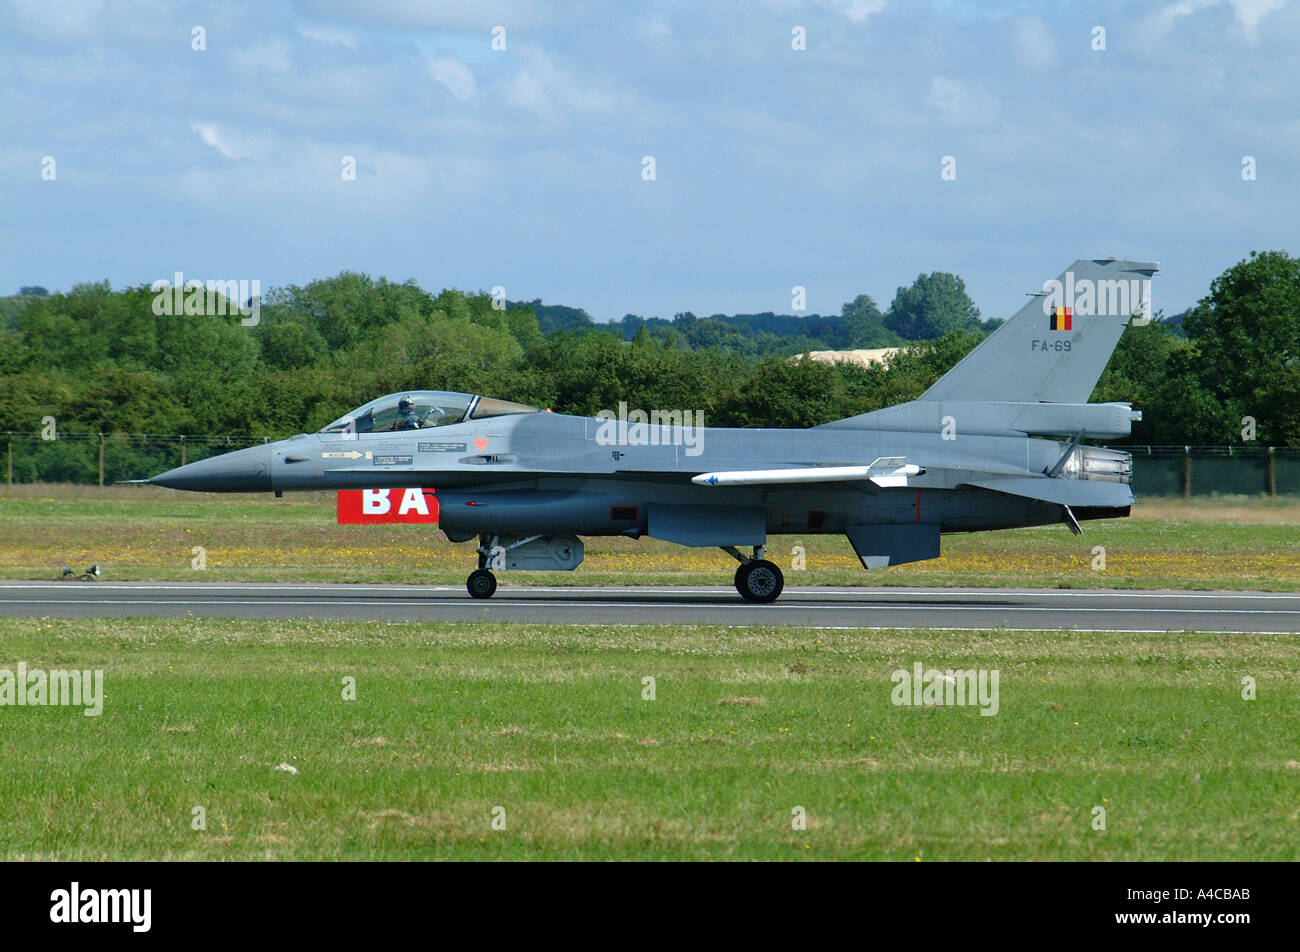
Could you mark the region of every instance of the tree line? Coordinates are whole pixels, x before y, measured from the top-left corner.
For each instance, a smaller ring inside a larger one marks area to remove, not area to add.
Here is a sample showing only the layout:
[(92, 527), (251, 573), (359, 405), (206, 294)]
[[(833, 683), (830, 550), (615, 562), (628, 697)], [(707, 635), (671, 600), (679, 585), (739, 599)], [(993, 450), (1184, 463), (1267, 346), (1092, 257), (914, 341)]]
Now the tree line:
[[(0, 298), (4, 345), (0, 352), (0, 429), (31, 433), (50, 415), (64, 432), (268, 435), (271, 439), (314, 430), (375, 396), (404, 389), (438, 389), (482, 393), (568, 413), (589, 414), (618, 406), (703, 410), (707, 425), (806, 427), (915, 398), (989, 332), (957, 277), (935, 272), (902, 289), (884, 313), (864, 294), (830, 318), (750, 315), (640, 319), (630, 315), (607, 326), (574, 319), (565, 325), (541, 302), (511, 302), (497, 310), (490, 295), (452, 290), (431, 293), (414, 284), (348, 272), (299, 286), (272, 289), (265, 297), (256, 326), (242, 326), (238, 317), (156, 315), (149, 286), (113, 290), (108, 282), (78, 285), (68, 292)], [(1219, 275), (1177, 328), (1162, 320), (1128, 328), (1092, 399), (1130, 401), (1145, 412), (1131, 443), (1227, 445), (1242, 442), (1247, 418), (1259, 443), (1300, 446), (1300, 261), (1277, 251), (1251, 254)], [(883, 365), (828, 364), (795, 357), (804, 350), (892, 344), (904, 349)]]
[(573, 332), (608, 330), (630, 342), (644, 336), (678, 350), (712, 349), (748, 357), (789, 356), (819, 350), (875, 349), (904, 346), (911, 342), (936, 339), (950, 333), (967, 332), (989, 333), (1003, 322), (999, 319), (982, 320), (960, 277), (946, 272), (921, 273), (909, 287), (899, 287), (889, 308), (884, 312), (868, 294), (861, 294), (843, 305), (839, 315), (779, 315), (772, 312), (701, 317), (689, 311), (676, 314), (672, 320), (630, 314), (604, 325), (598, 324), (581, 308), (544, 304), (540, 299), (523, 303), (532, 309), (544, 334), (560, 330)]

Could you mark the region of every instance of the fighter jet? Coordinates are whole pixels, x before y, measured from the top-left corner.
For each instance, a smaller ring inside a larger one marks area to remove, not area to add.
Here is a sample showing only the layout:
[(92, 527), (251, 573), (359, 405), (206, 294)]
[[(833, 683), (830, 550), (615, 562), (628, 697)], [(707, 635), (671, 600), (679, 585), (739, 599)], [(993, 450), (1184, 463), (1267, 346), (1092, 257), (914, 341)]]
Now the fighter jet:
[(735, 588), (749, 602), (772, 603), (784, 589), (783, 571), (764, 554), (770, 536), (845, 534), (866, 570), (937, 558), (942, 534), (1063, 523), (1077, 535), (1082, 521), (1128, 516), (1133, 501), (1130, 453), (1083, 443), (1083, 439), (1122, 439), (1140, 416), (1128, 403), (1087, 403), (1127, 323), (1149, 319), (1149, 284), (1157, 263), (1110, 259), (1077, 260), (916, 400), (806, 429), (705, 427), (667, 412), (603, 412), (594, 418), (568, 415), (470, 393), (414, 391), (372, 399), (321, 430), (183, 465), (146, 481), (163, 487), (211, 492), (424, 488), (436, 492), (440, 528), (453, 543), (477, 540), (477, 566), (466, 579), (470, 596), (487, 599), (497, 590), (496, 571), (576, 569), (583, 560), (583, 536), (647, 536), (691, 547), (719, 547), (736, 559)]

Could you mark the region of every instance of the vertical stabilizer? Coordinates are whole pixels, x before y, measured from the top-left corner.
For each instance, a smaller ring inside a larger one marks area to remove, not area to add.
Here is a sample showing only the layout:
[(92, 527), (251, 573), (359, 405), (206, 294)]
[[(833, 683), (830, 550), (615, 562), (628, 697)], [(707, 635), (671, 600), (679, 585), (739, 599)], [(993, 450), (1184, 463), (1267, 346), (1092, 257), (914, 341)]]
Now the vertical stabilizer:
[(1130, 319), (1150, 320), (1150, 282), (1158, 263), (1111, 259), (1079, 260), (1030, 299), (1024, 307), (973, 350), (921, 396), (920, 401), (961, 400), (1024, 402), (1086, 403)]

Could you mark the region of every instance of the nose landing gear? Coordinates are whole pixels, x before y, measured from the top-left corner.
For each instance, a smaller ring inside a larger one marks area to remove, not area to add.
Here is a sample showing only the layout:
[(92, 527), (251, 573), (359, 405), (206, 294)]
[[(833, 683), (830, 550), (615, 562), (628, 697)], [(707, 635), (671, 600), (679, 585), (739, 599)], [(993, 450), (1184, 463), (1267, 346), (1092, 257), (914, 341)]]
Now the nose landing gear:
[(527, 535), (506, 535), (494, 533), (479, 533), (478, 568), (467, 577), (466, 588), (472, 597), (482, 599), (491, 598), (498, 587), (494, 571), (530, 570), (535, 571), (572, 571), (583, 561), (584, 549), (582, 541), (575, 536), (545, 535), (538, 533)]
[(504, 550), (500, 547), (499, 536), (483, 534), (480, 538), (480, 545), (478, 549), (478, 568), (467, 577), (466, 587), (470, 596), (477, 599), (491, 598), (497, 590), (497, 579), (488, 567), (504, 568)]

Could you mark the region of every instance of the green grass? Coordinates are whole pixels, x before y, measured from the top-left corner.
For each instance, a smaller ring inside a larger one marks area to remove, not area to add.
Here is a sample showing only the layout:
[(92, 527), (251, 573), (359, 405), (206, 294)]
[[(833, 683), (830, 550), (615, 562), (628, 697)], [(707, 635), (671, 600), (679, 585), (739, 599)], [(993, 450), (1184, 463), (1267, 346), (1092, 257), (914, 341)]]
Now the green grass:
[[(106, 695), (104, 715), (92, 719), (71, 708), (0, 708), (0, 859), (478, 859), (1295, 860), (1300, 849), (1300, 636), (806, 630), (756, 627), (602, 626), (0, 619), (1, 666), (103, 668)], [(892, 706), (890, 672), (919, 660), (929, 667), (994, 668), (1000, 672), (1000, 713), (988, 718), (973, 707), (908, 708)], [(1256, 678), (1258, 699), (1242, 700), (1242, 677)], [(1092, 830), (1093, 807), (1106, 807), (1107, 830)], [(190, 829), (195, 806), (206, 808), (207, 830)], [(795, 806), (807, 811), (807, 830), (790, 828)], [(346, 676), (356, 677), (357, 700), (340, 697)], [(506, 830), (490, 828), (495, 806), (505, 808)], [(644, 677), (655, 678), (657, 699), (642, 700)]]
[[(149, 487), (18, 486), (0, 502), (0, 578), (52, 578), (64, 561), (79, 569), (97, 561), (111, 580), (417, 582), (461, 585), (475, 561), (474, 544), (451, 545), (433, 526), (340, 526), (335, 523), (334, 496), (326, 493), (287, 494), (284, 498), (190, 494)], [(1083, 537), (1073, 538), (1063, 526), (944, 536), (941, 559), (867, 573), (842, 536), (772, 536), (768, 555), (785, 568), (789, 585), (897, 585), (1300, 590), (1300, 499), (1239, 498), (1139, 501), (1132, 518), (1086, 523)], [(575, 573), (513, 573), (510, 584), (730, 584), (736, 563), (717, 549), (688, 549), (650, 539), (588, 538), (586, 560)], [(807, 571), (793, 571), (791, 553), (795, 544), (805, 547)], [(205, 548), (207, 569), (200, 573), (191, 568), (195, 545)], [(1093, 570), (1095, 546), (1106, 547), (1106, 570)]]

